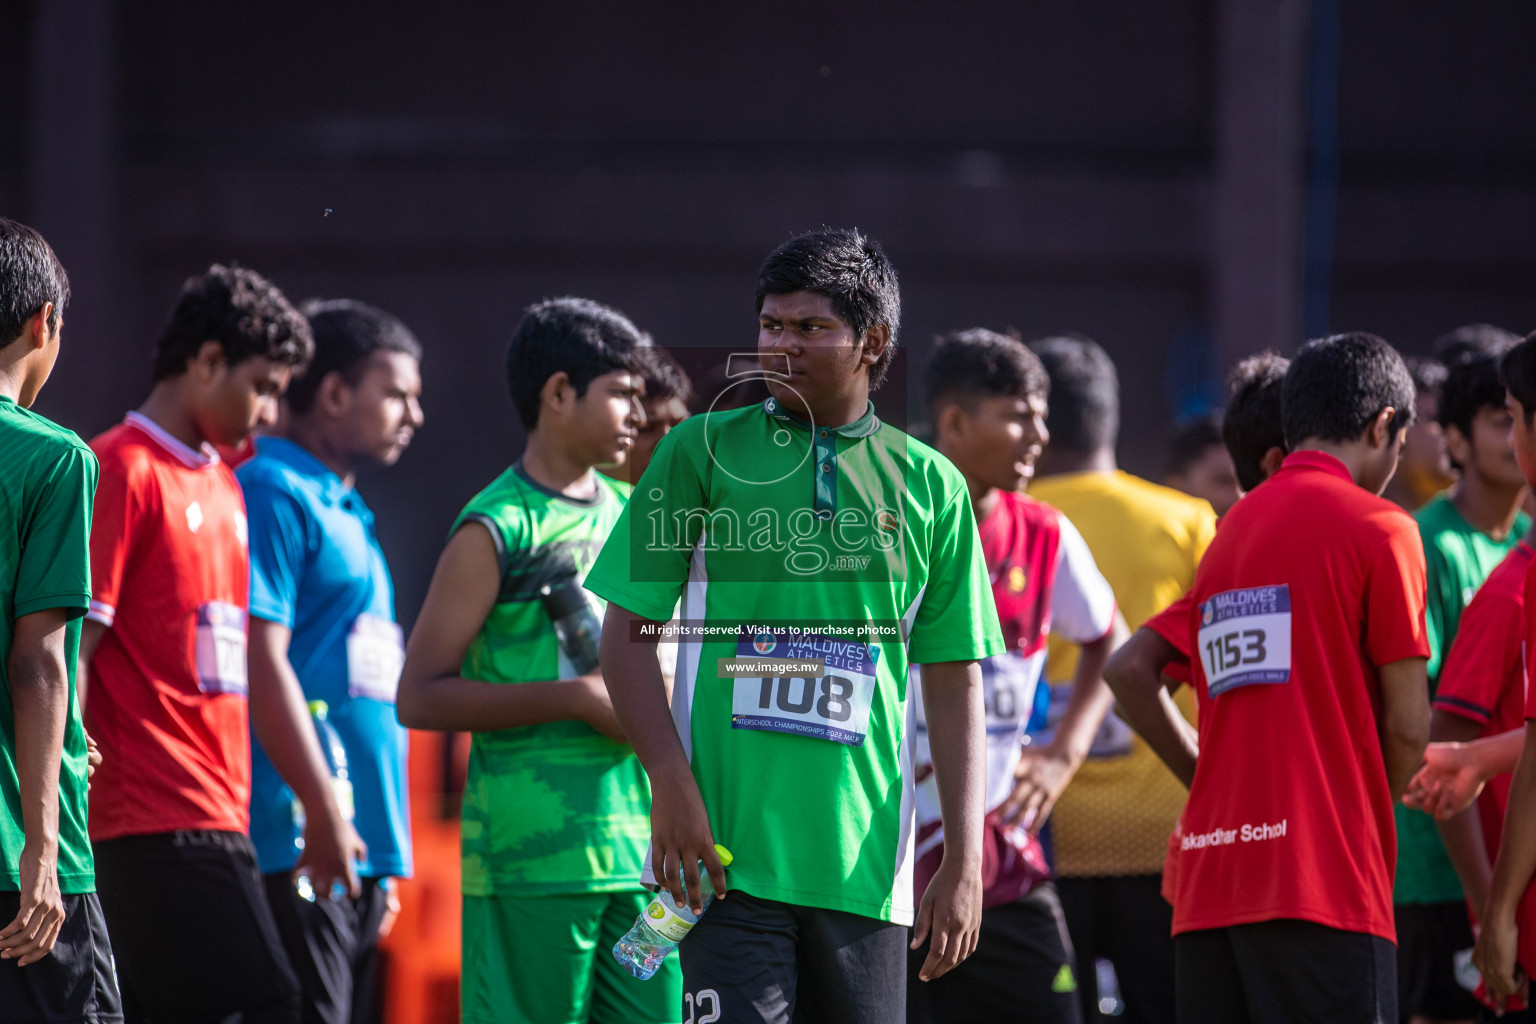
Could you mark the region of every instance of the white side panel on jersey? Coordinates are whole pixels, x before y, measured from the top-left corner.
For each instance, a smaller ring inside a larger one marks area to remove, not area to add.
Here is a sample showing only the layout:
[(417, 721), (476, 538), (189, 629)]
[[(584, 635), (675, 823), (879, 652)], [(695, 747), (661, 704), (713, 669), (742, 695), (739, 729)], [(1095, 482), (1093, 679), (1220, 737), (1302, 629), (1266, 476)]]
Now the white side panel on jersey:
[[(671, 707), (673, 721), (690, 764), (692, 760), (692, 737), (691, 732), (692, 708), (702, 647), (701, 640), (684, 640), (679, 638), (677, 650), (677, 667), (674, 679)], [(701, 531), (690, 560), (689, 573), (678, 611), (678, 618), (684, 622), (705, 619), (708, 581), (705, 559), (706, 531)], [(649, 842), (640, 880), (643, 885), (658, 885), (652, 866), (652, 849)]]

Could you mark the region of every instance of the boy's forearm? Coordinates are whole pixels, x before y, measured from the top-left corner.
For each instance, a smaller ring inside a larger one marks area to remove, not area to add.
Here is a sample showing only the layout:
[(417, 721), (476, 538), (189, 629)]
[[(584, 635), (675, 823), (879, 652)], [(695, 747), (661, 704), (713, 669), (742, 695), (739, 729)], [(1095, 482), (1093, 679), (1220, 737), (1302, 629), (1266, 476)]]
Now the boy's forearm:
[(587, 681), (580, 678), (507, 684), (468, 679), (458, 676), (439, 676), (402, 683), (397, 711), (402, 724), (414, 729), (448, 732), (488, 732), (565, 720), (585, 721), (589, 709), (591, 689)]
[(610, 602), (601, 634), (599, 656), (603, 677), (616, 718), (652, 782), (692, 772), (671, 714), (669, 690), (660, 667), (656, 643), (632, 640), (631, 623), (640, 617)]
[(252, 729), (279, 775), (312, 814), (326, 808), (336, 818), (342, 814), (329, 781), (330, 773), (320, 746), (302, 688), (285, 655), (267, 649), (262, 637), (262, 626), (253, 619), (248, 663), (249, 679), (248, 710)]
[(945, 858), (958, 857), (961, 863), (979, 869), (985, 808), (986, 761), (985, 756), (985, 711), (980, 668), (976, 662), (951, 662), (921, 666), (921, 681), (928, 737), (943, 821)]
[[(1448, 855), (1476, 916), (1480, 919), (1487, 899), (1492, 875), (1492, 862), (1487, 849), (1478, 812), (1475, 805), (1447, 819), (1437, 821), (1437, 826)], [(1430, 742), (1469, 742), (1476, 739), (1482, 728), (1478, 722), (1436, 708), (1431, 713)]]
[(1118, 703), (1118, 713), (1187, 788), (1192, 784), (1198, 756), (1198, 743), (1195, 731), (1185, 719), (1163, 683), (1162, 670), (1178, 654), (1172, 645), (1155, 631), (1141, 628), (1113, 654), (1105, 668), (1104, 676)]
[(1485, 920), (1512, 920), (1519, 902), (1536, 869), (1536, 738), (1527, 726), (1524, 749), (1514, 773), (1503, 830), (1485, 912)]
[(16, 761), (24, 844), (47, 859), (55, 858), (59, 834), (59, 802), (58, 789), (69, 703), (69, 687), (61, 627), (58, 633), (58, 642), (12, 649), (7, 666), (13, 709)]

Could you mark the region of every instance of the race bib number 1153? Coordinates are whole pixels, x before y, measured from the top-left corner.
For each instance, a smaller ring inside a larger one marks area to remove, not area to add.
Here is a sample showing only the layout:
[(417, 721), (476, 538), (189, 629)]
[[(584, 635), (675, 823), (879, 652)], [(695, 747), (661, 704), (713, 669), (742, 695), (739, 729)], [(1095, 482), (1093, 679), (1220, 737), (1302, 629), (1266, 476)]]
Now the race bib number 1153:
[(1250, 685), (1287, 683), (1290, 677), (1292, 612), (1288, 584), (1225, 591), (1215, 595), (1202, 604), (1198, 644), (1207, 679), (1209, 695), (1214, 698), (1230, 690)]

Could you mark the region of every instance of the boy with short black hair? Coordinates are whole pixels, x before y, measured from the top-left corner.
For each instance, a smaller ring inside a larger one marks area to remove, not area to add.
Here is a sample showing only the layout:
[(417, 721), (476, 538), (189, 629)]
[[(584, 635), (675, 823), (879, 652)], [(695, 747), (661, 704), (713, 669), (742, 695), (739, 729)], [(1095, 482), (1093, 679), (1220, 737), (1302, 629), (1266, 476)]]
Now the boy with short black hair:
[(1382, 495), (1412, 514), (1437, 494), (1454, 484), (1457, 478), (1448, 456), (1443, 430), (1439, 421), (1440, 394), (1447, 376), (1447, 366), (1441, 359), (1454, 360), (1481, 343), (1465, 339), (1450, 342), (1446, 344), (1443, 356), (1438, 342), (1435, 356), (1405, 356), (1404, 360), (1415, 386), (1415, 417), (1406, 439), (1398, 469)]
[[(239, 447), (258, 427), (275, 423), (278, 397), (313, 349), (308, 325), (274, 285), (249, 269), (216, 265), (187, 281), (156, 345), (153, 389), (138, 410), (92, 442), (102, 467), (91, 540), (92, 599), (80, 650), (89, 670), (84, 699), (87, 724), (106, 758), (91, 792), (91, 823), (100, 886), (128, 1018), (219, 1020), (241, 1012), (247, 1022), (298, 1021), (298, 989), (266, 902), (248, 831), (250, 782), (249, 721), (269, 744), (266, 711), (280, 706), (276, 694), (257, 688), (248, 717), (247, 633), (248, 583), (247, 523), (240, 487), (214, 446)], [(348, 829), (314, 837), (330, 861), (344, 861), (355, 837)]]
[[(249, 518), (251, 569), (250, 671), (254, 684), (280, 694), (291, 733), (286, 750), (269, 751), (265, 740), (252, 746), (251, 834), (274, 918), (303, 991), (304, 1020), (328, 1024), (364, 1024), (381, 1019), (378, 939), (393, 902), (394, 878), (410, 876), (412, 865), (405, 771), (406, 735), (393, 710), (403, 650), (389, 569), (375, 533), (373, 515), (354, 487), (357, 472), (395, 463), (421, 424), (420, 343), (401, 321), (380, 309), (352, 300), (308, 301), (302, 307), (315, 341), (315, 356), (287, 392), (282, 427), (257, 441), (255, 455), (238, 469)], [(366, 849), (359, 861), (326, 864), (315, 831), (341, 832), (349, 819)], [(320, 730), (340, 748), (343, 764), (332, 764), (336, 751), (291, 742)]]
[[(1049, 436), (1045, 426), (1049, 381), (1038, 358), (1018, 340), (979, 328), (941, 338), (925, 372), (928, 406), (938, 449), (965, 475), (1007, 650), (981, 662), (986, 712), (987, 760), (983, 917), (977, 952), (952, 972), (925, 985), (916, 980), (924, 955), (911, 953), (907, 1019), (914, 1024), (1006, 1019), (1056, 1024), (1078, 1024), (1082, 1019), (1072, 952), (1061, 907), (1037, 833), (1086, 754), (1113, 700), (1101, 677), (1104, 662), (1118, 638), (1115, 598), (1076, 529), (1056, 510), (1021, 493)], [(1047, 635), (1058, 635), (1082, 647), (1066, 709), (1044, 747), (1026, 747), (1025, 733), (1045, 660)], [(941, 860), (944, 833), (931, 769), (922, 700), (918, 693), (917, 892), (922, 892)]]
[(634, 351), (635, 369), (644, 384), (643, 407), (646, 420), (637, 432), (635, 444), (621, 465), (598, 467), (605, 475), (636, 485), (647, 467), (658, 443), (677, 425), (689, 416), (689, 403), (693, 398), (693, 385), (685, 370), (667, 350), (647, 343)]
[[(770, 397), (758, 404), (688, 419), (665, 439), (587, 582), (609, 601), (601, 661), (615, 711), (654, 784), (649, 872), (677, 901), (701, 910), (700, 862), (721, 897), (680, 945), (685, 1004), (699, 1020), (889, 1022), (906, 1014), (907, 948), (930, 942), (919, 978), (941, 976), (973, 951), (981, 913), (981, 845), (985, 776), (979, 659), (1001, 653), (1002, 643), (964, 479), (946, 459), (878, 419), (869, 396), (890, 367), (901, 309), (896, 273), (880, 247), (857, 231), (821, 231), (791, 239), (769, 255), (757, 277), (758, 351), (737, 358), (743, 372), (765, 379)], [(919, 664), (945, 835), (943, 861), (917, 907), (913, 907), (914, 722), (908, 662)], [(680, 622), (701, 631), (681, 639), (671, 709), (654, 645), (681, 597)], [(773, 656), (821, 665), (763, 677), (742, 675)], [(732, 852), (729, 893), (715, 841)]]
[[(1376, 336), (1355, 333), (1309, 342), (1294, 359), (1283, 384), (1283, 422), (1291, 453), (1271, 480), (1233, 507), (1202, 563), (1191, 596), (1200, 613), (1190, 645), (1196, 650), (1193, 685), (1201, 706), (1199, 750), (1159, 750), (1179, 777), (1191, 779), (1174, 886), (1179, 1021), (1189, 1024), (1239, 1021), (1396, 1020), (1397, 991), (1391, 889), (1396, 844), (1392, 808), (1420, 760), (1428, 728), (1423, 550), (1411, 519), (1378, 495), (1391, 475), (1412, 413), (1413, 383), (1397, 352)], [(1174, 711), (1160, 712), (1171, 729)]]
[(651, 800), (645, 774), (615, 717), (596, 658), (602, 603), (583, 583), (620, 516), (630, 487), (593, 471), (626, 460), (644, 416), (633, 356), (642, 339), (634, 325), (618, 311), (586, 299), (559, 298), (531, 305), (514, 332), (506, 361), (508, 385), (529, 439), (520, 459), (467, 504), (455, 523), (408, 644), (396, 707), (407, 727), (474, 733), (463, 810), (463, 1019), (470, 1024), (591, 1020), (675, 1024), (681, 1017), (680, 975), (674, 961), (645, 983), (627, 974), (610, 953), (650, 899), (639, 883)]
[[(1414, 514), (1424, 545), (1427, 569), (1426, 623), (1431, 651), (1427, 667), (1431, 699), (1437, 693), (1442, 671), (1469, 599), (1530, 529), (1530, 519), (1519, 507), (1528, 490), (1510, 443), (1512, 422), (1499, 376), (1499, 360), (1510, 346), (1495, 337), (1465, 348), (1448, 365), (1438, 404), (1439, 420), (1450, 459), (1460, 475), (1454, 487), (1432, 499)], [(1472, 893), (1477, 908), (1486, 894), (1486, 866), (1479, 877), (1473, 815), (1450, 827), (1453, 850), (1448, 850), (1431, 819), (1400, 806), (1397, 810), (1398, 860), (1393, 894), (1398, 937), (1400, 1008), (1406, 1016), (1450, 1020), (1468, 1020), (1478, 1013), (1471, 982), (1456, 970), (1456, 959), (1466, 960), (1474, 944), (1462, 888), (1453, 860), (1462, 864), (1478, 887)], [(1431, 735), (1434, 740), (1469, 740), (1481, 730), (1476, 722), (1442, 715)]]
[(59, 356), (63, 311), (70, 295), (67, 275), (45, 239), (30, 227), (0, 217), (0, 480), (0, 658), (0, 851), (0, 1023), (65, 1020), (104, 1024), (122, 1021), (110, 944), (96, 891), (92, 850), (87, 833), (88, 750), (75, 686), (81, 621), (90, 601), (88, 545), (98, 466), (94, 455), (76, 435), (29, 410)]

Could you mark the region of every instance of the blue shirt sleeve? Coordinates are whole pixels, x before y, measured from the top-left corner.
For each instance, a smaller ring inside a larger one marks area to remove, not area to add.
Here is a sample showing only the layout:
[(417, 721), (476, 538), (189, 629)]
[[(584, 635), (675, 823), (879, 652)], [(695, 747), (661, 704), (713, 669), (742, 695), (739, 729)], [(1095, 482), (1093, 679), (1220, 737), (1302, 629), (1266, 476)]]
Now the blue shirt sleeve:
[(264, 481), (243, 481), (247, 508), (250, 561), (250, 615), (293, 629), (298, 589), (308, 547), (308, 518), (302, 505), (293, 495)]

